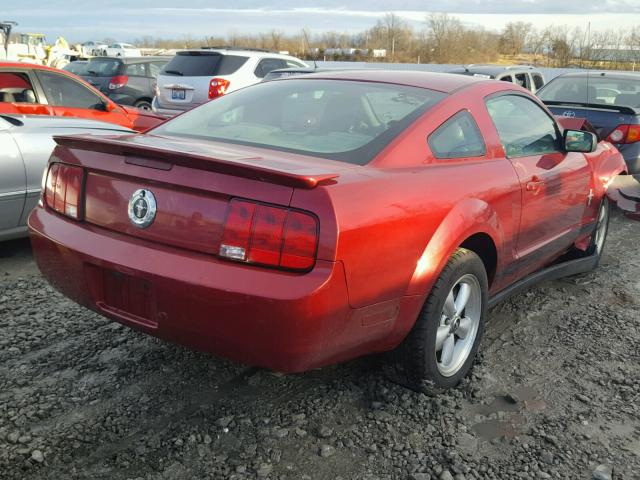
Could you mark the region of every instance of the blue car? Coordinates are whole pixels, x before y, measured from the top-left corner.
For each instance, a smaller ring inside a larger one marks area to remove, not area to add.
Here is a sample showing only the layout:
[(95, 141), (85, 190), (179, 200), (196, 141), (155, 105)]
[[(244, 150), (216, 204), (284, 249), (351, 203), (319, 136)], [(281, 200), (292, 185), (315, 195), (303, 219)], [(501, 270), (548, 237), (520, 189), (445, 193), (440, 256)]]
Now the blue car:
[(556, 77), (543, 87), (537, 94), (556, 116), (586, 118), (595, 129), (600, 139), (605, 139), (615, 145), (622, 154), (628, 167), (629, 174), (640, 175), (640, 74), (603, 71), (604, 72), (591, 71), (570, 73)]

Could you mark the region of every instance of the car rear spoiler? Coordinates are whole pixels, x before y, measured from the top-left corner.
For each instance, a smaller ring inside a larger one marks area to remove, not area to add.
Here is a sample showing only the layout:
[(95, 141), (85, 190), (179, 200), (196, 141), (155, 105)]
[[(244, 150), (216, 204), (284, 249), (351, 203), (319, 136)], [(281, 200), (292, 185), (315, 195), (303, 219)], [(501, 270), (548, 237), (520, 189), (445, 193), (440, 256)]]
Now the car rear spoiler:
[(324, 171), (315, 166), (308, 167), (254, 157), (227, 159), (185, 151), (175, 151), (167, 149), (132, 143), (126, 140), (112, 137), (82, 136), (53, 136), (54, 140), (59, 145), (74, 149), (106, 153), (134, 157), (124, 160), (128, 163), (164, 170), (169, 170), (173, 165), (177, 165), (241, 177), (298, 188), (313, 189), (319, 184), (339, 177), (339, 173)]
[(625, 106), (621, 106), (609, 104), (573, 102), (553, 101), (549, 101), (543, 100), (543, 103), (548, 106), (558, 107), (559, 106), (565, 106), (575, 108), (582, 108), (595, 109), (609, 111), (615, 111), (624, 114), (632, 115), (636, 115), (640, 113), (640, 109)]

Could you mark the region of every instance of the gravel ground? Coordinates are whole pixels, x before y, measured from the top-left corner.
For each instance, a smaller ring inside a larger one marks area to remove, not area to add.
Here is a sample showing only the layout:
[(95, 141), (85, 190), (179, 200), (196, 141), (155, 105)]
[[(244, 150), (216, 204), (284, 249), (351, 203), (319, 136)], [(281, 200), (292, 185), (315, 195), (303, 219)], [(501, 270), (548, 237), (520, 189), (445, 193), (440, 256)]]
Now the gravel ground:
[(601, 268), (594, 272), (543, 284), (492, 310), (480, 358), (470, 377), (459, 388), (434, 398), (408, 391), (386, 381), (373, 357), (297, 375), (285, 376), (229, 362), (165, 343), (115, 324), (64, 299), (44, 282), (34, 267), (27, 241), (0, 245), (0, 479), (254, 479), (506, 479), (635, 479), (640, 478), (640, 257), (637, 253), (640, 224), (615, 215)]

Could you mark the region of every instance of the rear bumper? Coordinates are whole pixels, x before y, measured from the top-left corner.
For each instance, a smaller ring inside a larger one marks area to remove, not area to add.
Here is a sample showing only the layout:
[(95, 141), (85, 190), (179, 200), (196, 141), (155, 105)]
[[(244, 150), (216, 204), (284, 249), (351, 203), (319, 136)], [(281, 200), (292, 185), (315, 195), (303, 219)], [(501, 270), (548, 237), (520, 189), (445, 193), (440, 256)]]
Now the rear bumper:
[(619, 150), (623, 157), (627, 166), (629, 174), (636, 175), (640, 174), (640, 142), (634, 143), (619, 147)]
[[(285, 372), (303, 371), (386, 348), (393, 319), (371, 324), (369, 308), (353, 310), (349, 307), (344, 271), (341, 262), (318, 261), (312, 272), (301, 275), (229, 263), (206, 255), (167, 247), (71, 221), (38, 206), (29, 217), (29, 226), (35, 258), (42, 273), (58, 290), (73, 300), (116, 321), (158, 337), (241, 362)], [(144, 284), (147, 290), (129, 288), (130, 283), (122, 283), (122, 291), (133, 303), (146, 304), (144, 317), (113, 307), (107, 298), (107, 275), (131, 279), (138, 285)], [(393, 307), (396, 314), (401, 308)]]
[(152, 111), (157, 114), (167, 117), (172, 117), (182, 113), (186, 111), (199, 105), (185, 105), (184, 108), (168, 108), (164, 106), (160, 105), (159, 101), (155, 96), (152, 101)]

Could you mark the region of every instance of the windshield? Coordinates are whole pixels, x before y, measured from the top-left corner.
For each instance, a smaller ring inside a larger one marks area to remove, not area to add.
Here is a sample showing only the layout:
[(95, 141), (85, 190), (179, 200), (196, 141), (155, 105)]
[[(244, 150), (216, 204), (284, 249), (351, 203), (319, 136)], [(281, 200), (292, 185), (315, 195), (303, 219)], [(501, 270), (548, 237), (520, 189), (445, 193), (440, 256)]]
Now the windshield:
[(249, 58), (245, 56), (233, 55), (223, 55), (217, 52), (206, 52), (195, 51), (191, 52), (179, 52), (166, 64), (161, 73), (164, 75), (185, 76), (187, 77), (196, 76), (229, 75), (235, 73)]
[(548, 101), (585, 104), (599, 104), (626, 107), (640, 107), (640, 75), (637, 80), (626, 78), (614, 78), (606, 76), (586, 76), (580, 77), (573, 76), (567, 77), (558, 77), (547, 84), (537, 95), (544, 101)]
[(93, 76), (105, 77), (109, 77), (117, 75), (122, 64), (120, 60), (114, 59), (92, 59), (87, 63), (84, 75), (85, 74)]
[(263, 147), (315, 156), (357, 164), (366, 164), (394, 138), (420, 115), (444, 97), (443, 93), (416, 87), (366, 82), (306, 79), (289, 79), (259, 84), (219, 98), (163, 124), (152, 132), (158, 134), (201, 138), (238, 144)]

